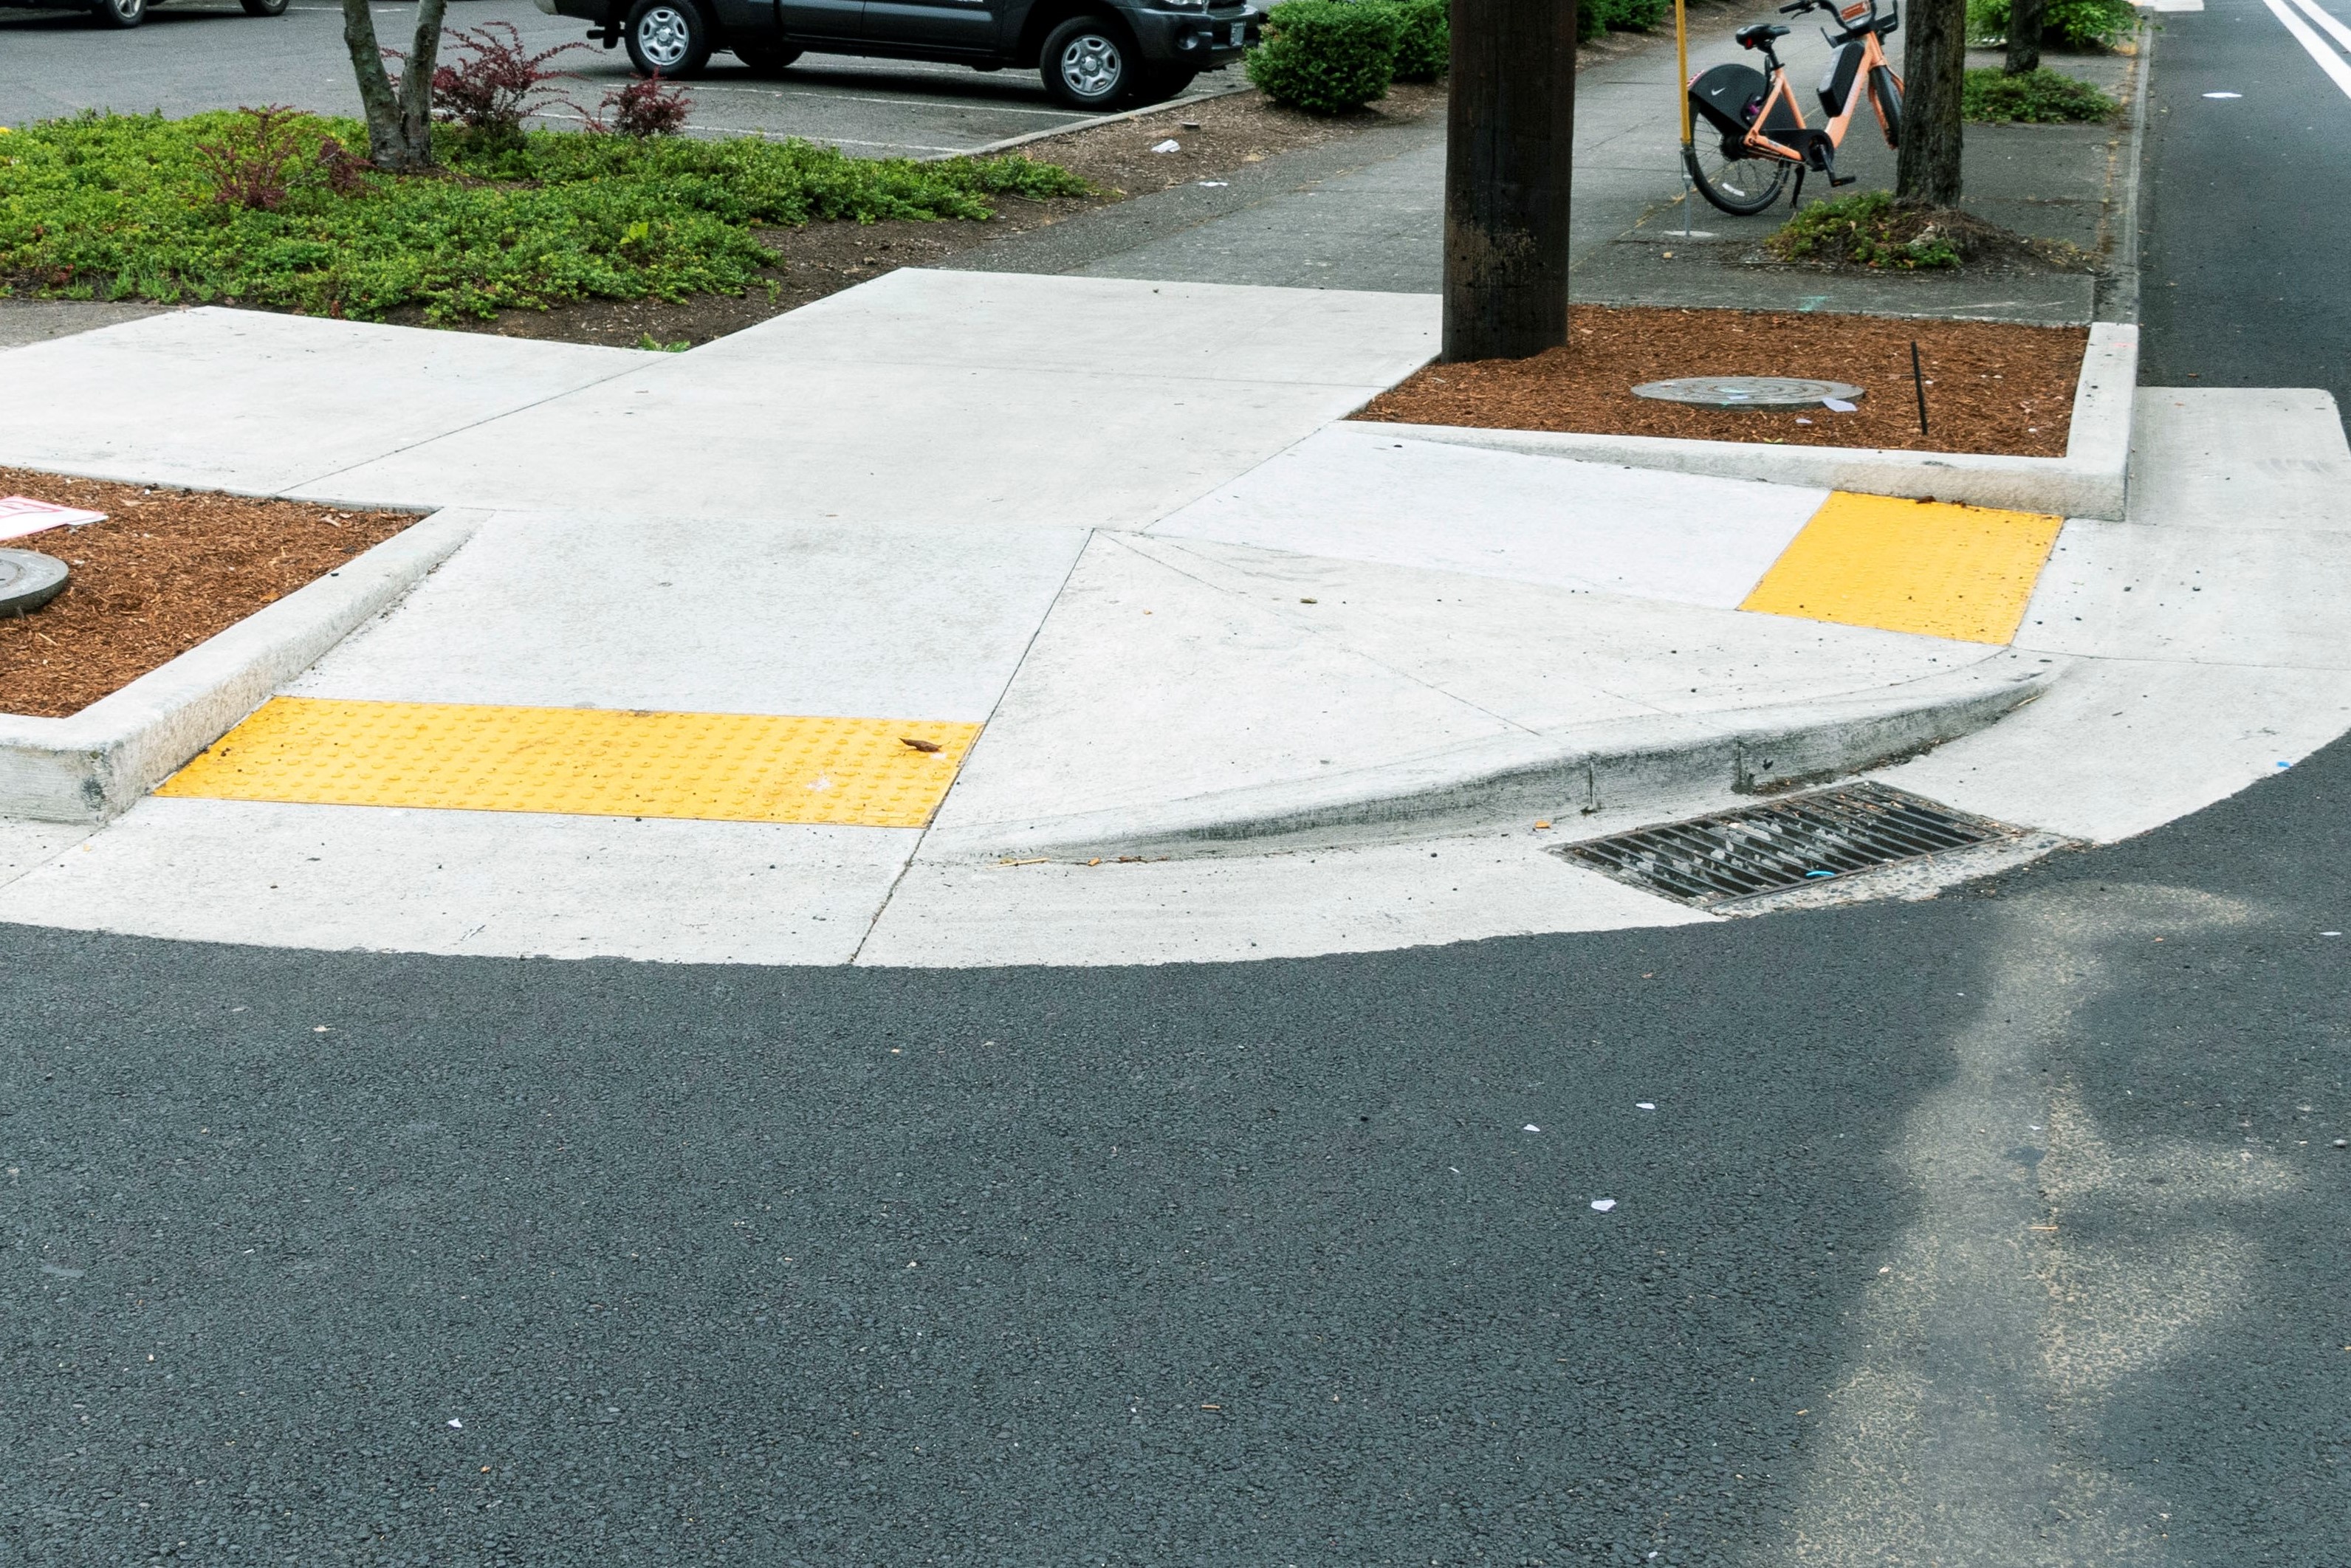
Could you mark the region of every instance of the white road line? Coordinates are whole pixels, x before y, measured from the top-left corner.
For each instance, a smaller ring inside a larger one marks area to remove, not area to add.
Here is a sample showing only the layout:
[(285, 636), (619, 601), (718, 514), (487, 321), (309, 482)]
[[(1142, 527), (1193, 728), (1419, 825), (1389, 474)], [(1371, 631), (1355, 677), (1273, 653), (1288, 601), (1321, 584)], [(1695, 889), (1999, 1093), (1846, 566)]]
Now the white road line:
[(2351, 68), (2283, 4), (2283, 0), (2263, 0), (2265, 4), (2282, 24), (2329, 76), (2347, 98), (2351, 98)]
[(2296, 5), (2332, 37), (2338, 45), (2347, 51), (2351, 51), (2351, 26), (2347, 26), (2312, 0), (2296, 0)]

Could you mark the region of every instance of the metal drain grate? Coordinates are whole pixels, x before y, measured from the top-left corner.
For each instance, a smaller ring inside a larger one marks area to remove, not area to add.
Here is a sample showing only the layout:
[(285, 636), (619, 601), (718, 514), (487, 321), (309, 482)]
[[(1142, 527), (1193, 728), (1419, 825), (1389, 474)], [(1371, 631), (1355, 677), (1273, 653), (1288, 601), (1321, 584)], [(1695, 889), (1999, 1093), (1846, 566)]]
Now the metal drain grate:
[(2014, 838), (2020, 831), (1999, 822), (1954, 811), (1931, 800), (1876, 783), (1864, 782), (1791, 798), (1775, 803), (1631, 831), (1561, 849), (1558, 852), (1626, 883), (1692, 904), (1708, 905), (1781, 891), (1916, 859), (1943, 851)]

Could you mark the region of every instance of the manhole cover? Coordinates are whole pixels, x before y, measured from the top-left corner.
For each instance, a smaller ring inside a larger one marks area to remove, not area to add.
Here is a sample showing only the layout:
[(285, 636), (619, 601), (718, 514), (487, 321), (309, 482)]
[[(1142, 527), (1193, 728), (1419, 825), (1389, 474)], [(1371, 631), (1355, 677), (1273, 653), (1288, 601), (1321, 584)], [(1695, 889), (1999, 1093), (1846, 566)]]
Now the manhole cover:
[(0, 549), (0, 615), (22, 615), (45, 604), (65, 588), (69, 572), (66, 563), (49, 556), (26, 550)]
[(2015, 839), (2022, 831), (1993, 821), (1956, 812), (1931, 800), (1876, 783), (1865, 782), (1799, 796), (1767, 805), (1645, 829), (1562, 848), (1558, 852), (1619, 880), (1687, 904), (1709, 905), (1797, 887), (1970, 845)]
[(1827, 398), (1853, 402), (1865, 395), (1862, 387), (1834, 381), (1776, 377), (1732, 376), (1683, 378), (1639, 384), (1631, 389), (1638, 397), (1709, 407), (1787, 408), (1821, 405)]

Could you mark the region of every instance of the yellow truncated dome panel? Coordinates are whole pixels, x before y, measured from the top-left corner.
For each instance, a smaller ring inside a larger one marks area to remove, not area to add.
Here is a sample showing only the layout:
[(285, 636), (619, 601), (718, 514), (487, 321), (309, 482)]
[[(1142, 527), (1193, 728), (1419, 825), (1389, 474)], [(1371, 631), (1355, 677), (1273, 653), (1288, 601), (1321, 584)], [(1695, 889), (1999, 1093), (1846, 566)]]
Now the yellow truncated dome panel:
[(266, 704), (157, 790), (160, 795), (308, 803), (885, 827), (927, 825), (981, 727), (945, 721), (742, 715), (285, 698)]
[(2006, 644), (2013, 638), (2064, 518), (2053, 516), (1836, 492), (1833, 494), (1740, 605), (1743, 610), (1981, 643)]

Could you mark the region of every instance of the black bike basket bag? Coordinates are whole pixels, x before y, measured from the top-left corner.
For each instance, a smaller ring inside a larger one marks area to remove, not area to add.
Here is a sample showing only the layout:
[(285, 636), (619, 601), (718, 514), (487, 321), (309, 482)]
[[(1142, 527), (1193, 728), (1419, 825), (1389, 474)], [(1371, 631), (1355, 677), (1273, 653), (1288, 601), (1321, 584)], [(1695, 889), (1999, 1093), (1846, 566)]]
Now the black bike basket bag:
[(1726, 139), (1735, 141), (1743, 137), (1769, 90), (1769, 84), (1761, 73), (1739, 64), (1722, 64), (1704, 72), (1690, 84), (1689, 98), (1693, 108)]
[(1833, 119), (1841, 113), (1852, 98), (1865, 50), (1860, 43), (1849, 42), (1835, 47), (1818, 87), (1818, 97), (1824, 113)]

